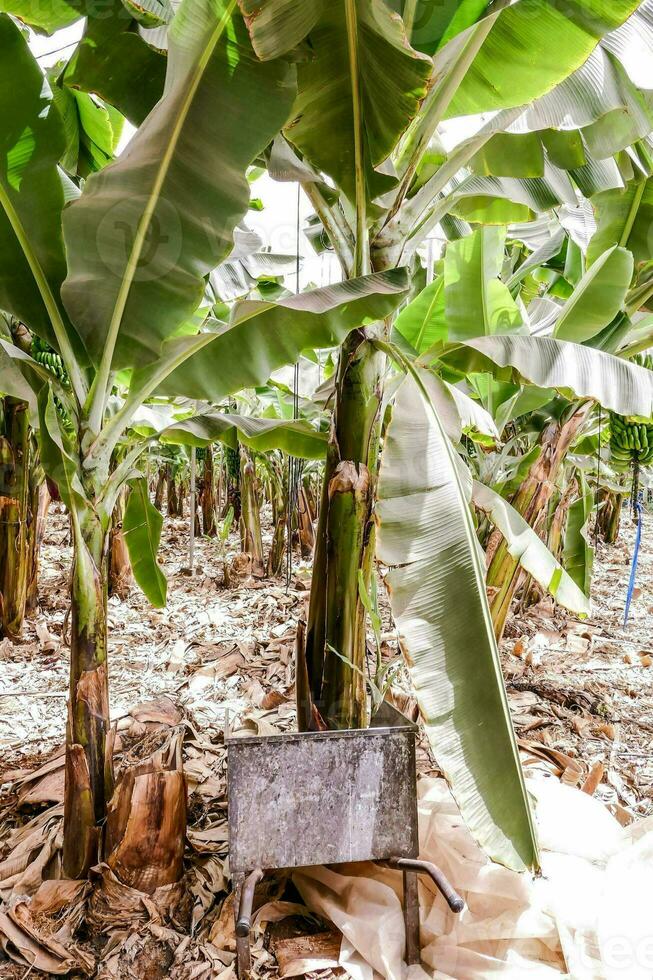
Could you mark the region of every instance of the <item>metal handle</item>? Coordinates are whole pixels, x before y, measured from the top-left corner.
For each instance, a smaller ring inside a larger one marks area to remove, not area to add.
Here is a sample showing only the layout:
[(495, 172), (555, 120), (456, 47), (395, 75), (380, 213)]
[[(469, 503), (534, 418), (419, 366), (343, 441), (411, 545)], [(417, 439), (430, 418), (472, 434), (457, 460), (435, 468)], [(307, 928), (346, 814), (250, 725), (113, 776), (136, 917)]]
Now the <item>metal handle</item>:
[(441, 870), (431, 862), (417, 859), (405, 858), (393, 858), (387, 862), (390, 866), (406, 871), (410, 871), (420, 874), (425, 874), (429, 876), (443, 896), (452, 912), (459, 913), (464, 909), (465, 903), (448, 881)]
[(263, 872), (259, 867), (248, 875), (243, 885), (240, 898), (239, 911), (235, 929), (237, 938), (247, 938), (250, 934), (254, 894), (256, 885), (264, 876)]

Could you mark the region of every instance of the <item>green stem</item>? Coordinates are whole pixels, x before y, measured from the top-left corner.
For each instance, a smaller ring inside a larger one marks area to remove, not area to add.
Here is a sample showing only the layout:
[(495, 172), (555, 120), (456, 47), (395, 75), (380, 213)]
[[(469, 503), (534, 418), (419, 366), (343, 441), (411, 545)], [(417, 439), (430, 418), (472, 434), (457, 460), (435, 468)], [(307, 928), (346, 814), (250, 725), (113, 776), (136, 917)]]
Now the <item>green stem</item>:
[(331, 243), (345, 277), (351, 277), (354, 263), (353, 250), (353, 233), (338, 205), (330, 207), (317, 186), (313, 183), (306, 182), (301, 185), (322, 223), (325, 231)]
[(391, 219), (398, 211), (407, 195), (416, 172), (435, 132), (466, 74), (493, 27), (499, 13), (498, 11), (485, 18), (468, 32), (469, 36), (449, 71), (432, 87), (425, 99), (420, 112), (409, 130), (397, 163), (397, 169), (404, 174), (387, 221)]
[[(343, 344), (339, 361), (334, 418), (327, 458), (316, 544), (305, 648), (305, 656), (312, 701), (328, 726), (334, 728), (364, 727), (366, 720), (366, 702), (363, 676), (365, 661), (365, 611), (358, 592), (358, 573), (361, 569), (368, 586), (373, 557), (372, 513), (378, 457), (383, 373), (386, 359), (360, 331), (354, 331)], [(311, 716), (309, 706), (300, 705), (299, 717), (305, 720)]]
[(101, 854), (101, 826), (106, 816), (106, 803), (112, 791), (113, 777), (111, 753), (107, 740), (109, 721), (107, 658), (107, 531), (93, 512), (76, 513), (71, 513), (74, 551), (71, 592), (71, 646), (68, 731), (67, 730), (63, 866), (65, 877), (82, 879)]
[(345, 5), (351, 85), (353, 126), (354, 136), (356, 215), (356, 234), (353, 276), (364, 275), (370, 271), (369, 246), (367, 231), (367, 193), (365, 173), (364, 140), (358, 57), (358, 17), (355, 0), (345, 0)]

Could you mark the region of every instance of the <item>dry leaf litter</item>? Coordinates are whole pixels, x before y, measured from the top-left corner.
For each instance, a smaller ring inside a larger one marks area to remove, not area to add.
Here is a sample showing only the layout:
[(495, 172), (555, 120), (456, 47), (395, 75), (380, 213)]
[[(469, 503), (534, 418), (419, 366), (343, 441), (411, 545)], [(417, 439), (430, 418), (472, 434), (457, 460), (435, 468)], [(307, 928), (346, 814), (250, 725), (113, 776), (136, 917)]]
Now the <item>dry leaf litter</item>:
[[(40, 607), (18, 644), (0, 641), (0, 900), (0, 977), (83, 975), (105, 978), (235, 978), (235, 942), (229, 881), (224, 726), (266, 735), (294, 728), (292, 651), (297, 620), (304, 611), (311, 568), (297, 564), (290, 589), (281, 582), (252, 580), (232, 538), (225, 557), (211, 538), (197, 540), (195, 577), (187, 572), (188, 522), (166, 519), (160, 556), (170, 584), (167, 608), (154, 611), (135, 587), (125, 600), (109, 599), (110, 668), (118, 770), (178, 752), (188, 784), (188, 828), (181, 895), (160, 889), (154, 894), (123, 884), (106, 864), (97, 868), (90, 883), (56, 880), (60, 869), (67, 658), (66, 642), (70, 543), (66, 517), (56, 506), (51, 509), (40, 574)], [(623, 629), (623, 606), (634, 533), (627, 522), (618, 546), (599, 548), (592, 618), (579, 623), (546, 600), (512, 617), (502, 650), (510, 704), (532, 793), (539, 797), (538, 815), (550, 880), (562, 882), (564, 862), (590, 877), (593, 869), (616, 888), (632, 875), (633, 848), (640, 848), (635, 866), (651, 875), (649, 816), (652, 812), (653, 653), (650, 628), (653, 615), (653, 519), (647, 515), (631, 623)], [(410, 977), (524, 976), (645, 977), (638, 962), (615, 974), (601, 951), (600, 908), (593, 908), (586, 888), (585, 921), (577, 922), (560, 909), (561, 895), (540, 897), (540, 884), (487, 863), (469, 837), (422, 739), (418, 751), (422, 849), (442, 865), (469, 905), (456, 922), (432, 893), (422, 894), (425, 974), (411, 967)], [(396, 874), (368, 866), (269, 875), (257, 891), (253, 953), (255, 973), (266, 976), (350, 975), (360, 980), (402, 976), (403, 929)], [(410, 715), (416, 709), (404, 676), (397, 673), (392, 693), (397, 705)], [(386, 608), (385, 656), (397, 654)], [(223, 556), (232, 568), (231, 588), (224, 589)], [(586, 830), (574, 840), (574, 825)], [(569, 817), (561, 832), (559, 814)]]

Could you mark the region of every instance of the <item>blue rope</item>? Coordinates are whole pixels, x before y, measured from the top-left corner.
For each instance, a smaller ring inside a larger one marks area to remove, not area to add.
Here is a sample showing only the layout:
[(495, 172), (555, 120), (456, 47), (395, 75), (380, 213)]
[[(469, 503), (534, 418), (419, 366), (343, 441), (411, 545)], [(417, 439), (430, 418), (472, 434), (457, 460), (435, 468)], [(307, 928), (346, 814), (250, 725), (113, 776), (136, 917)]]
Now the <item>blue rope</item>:
[(626, 602), (624, 617), (624, 627), (627, 626), (629, 614), (635, 583), (638, 560), (642, 534), (643, 512), (641, 501), (638, 499), (635, 504), (637, 516), (637, 528), (634, 551), (631, 566)]

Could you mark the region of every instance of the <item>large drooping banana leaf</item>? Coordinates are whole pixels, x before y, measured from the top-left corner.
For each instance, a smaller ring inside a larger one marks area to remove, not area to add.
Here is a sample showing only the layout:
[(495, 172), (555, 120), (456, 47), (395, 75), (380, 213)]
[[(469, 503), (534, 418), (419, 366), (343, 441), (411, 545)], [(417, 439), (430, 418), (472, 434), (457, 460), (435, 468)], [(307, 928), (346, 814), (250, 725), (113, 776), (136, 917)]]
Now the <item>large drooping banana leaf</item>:
[(64, 84), (83, 91), (95, 93), (117, 109), (136, 126), (140, 125), (159, 99), (163, 91), (166, 72), (166, 59), (163, 54), (149, 46), (137, 30), (138, 24), (127, 11), (127, 5), (120, 0), (102, 0), (101, 4), (86, 0), (79, 5), (87, 17), (84, 34), (63, 73)]
[(74, 342), (74, 332), (66, 321), (59, 299), (60, 286), (66, 275), (66, 262), (61, 231), (61, 212), (65, 200), (57, 164), (64, 146), (61, 122), (53, 103), (50, 90), (21, 32), (8, 16), (0, 15), (0, 163), (0, 309), (13, 314), (54, 347), (60, 347), (52, 325), (56, 319)]
[(554, 336), (560, 340), (569, 340), (578, 343), (591, 339), (610, 323), (622, 308), (633, 274), (633, 257), (631, 252), (619, 246), (613, 246), (597, 259), (582, 277), (572, 294), (566, 302), (555, 325)]
[(625, 188), (604, 191), (594, 196), (592, 202), (597, 218), (597, 229), (590, 241), (587, 252), (587, 260), (588, 266), (597, 261), (605, 250), (615, 245), (623, 246), (632, 252), (636, 264), (650, 259), (652, 253), (650, 236), (653, 219), (653, 179), (643, 179), (629, 181)]
[[(520, 0), (494, 15), (496, 22), (465, 76), (446, 114), (450, 117), (506, 108), (525, 104), (549, 91), (585, 61), (603, 36), (619, 27), (639, 7), (639, 0), (617, 0), (608, 4), (600, 0), (572, 0), (564, 4), (553, 4), (545, 0)], [(466, 36), (478, 28), (472, 26), (468, 31), (454, 38), (448, 46), (461, 46)], [(448, 52), (446, 46), (436, 56), (436, 68), (440, 59), (447, 60)]]
[(61, 294), (93, 360), (117, 369), (156, 358), (165, 339), (173, 335), (200, 304), (204, 291), (204, 277), (227, 256), (233, 244), (233, 230), (248, 209), (249, 193), (245, 170), (287, 120), (295, 95), (294, 68), (282, 60), (262, 64), (255, 56), (234, 0), (185, 0), (171, 27), (166, 92), (118, 160), (87, 180), (82, 196), (66, 210), (63, 223), (70, 269)]
[(568, 397), (594, 399), (604, 407), (622, 415), (639, 415), (649, 418), (653, 413), (653, 373), (623, 359), (590, 347), (548, 337), (507, 335), (484, 337), (467, 341), (464, 346), (449, 351), (441, 358), (448, 364), (465, 373), (472, 371), (490, 371), (507, 380), (525, 379), (541, 388), (554, 388)]
[(445, 294), (445, 316), (449, 341), (459, 341), (496, 333), (506, 333), (523, 328), (521, 315), (506, 285), (498, 279), (504, 256), (505, 228), (488, 226), (479, 228), (470, 235), (448, 244), (444, 266)]
[(204, 447), (219, 441), (236, 450), (240, 442), (253, 449), (262, 452), (278, 449), (298, 458), (311, 459), (324, 459), (328, 442), (327, 433), (319, 432), (304, 420), (273, 419), (250, 417), (212, 411), (176, 422), (161, 431), (158, 438), (161, 443)]
[(277, 368), (296, 362), (303, 350), (337, 346), (352, 329), (374, 323), (392, 313), (403, 299), (408, 288), (407, 270), (402, 268), (342, 282), (326, 287), (304, 292), (276, 303), (246, 300), (234, 305), (229, 324), (213, 323), (211, 329), (200, 334), (173, 339), (165, 343), (161, 362), (134, 373), (130, 391), (138, 395), (155, 384), (154, 390), (159, 394), (183, 395), (216, 403), (233, 392), (265, 383)]
[(633, 83), (643, 89), (653, 89), (653, 67), (650, 54), (653, 49), (653, 3), (649, 0), (643, 0), (629, 19), (621, 26), (604, 37), (601, 43), (602, 48), (619, 59), (626, 69)]
[(388, 158), (406, 127), (417, 111), (432, 71), (432, 61), (409, 47), (400, 17), (391, 13), (384, 0), (298, 0), (290, 6), (285, 0), (241, 0), (241, 6), (246, 16), (255, 49), (262, 58), (273, 58), (287, 52), (308, 34), (310, 39), (310, 57), (301, 60), (298, 66), (299, 95), (292, 122), (285, 131), (288, 137), (314, 165), (333, 178), (351, 201), (356, 201), (356, 171), (364, 180), (368, 199), (372, 200), (392, 185), (392, 178), (376, 169)]
[(126, 505), (122, 528), (135, 580), (153, 606), (157, 608), (165, 607), (167, 592), (167, 581), (157, 561), (157, 555), (163, 522), (163, 517), (150, 500), (146, 478), (131, 481), (131, 490)]
[(536, 868), (539, 862), (535, 833), (517, 751), (485, 589), (484, 571), (469, 505), (470, 480), (463, 481), (457, 460), (437, 415), (411, 375), (400, 387), (386, 436), (380, 471), (377, 511), (378, 531), (377, 555), (390, 569), (386, 579), (395, 623), (434, 755), (443, 771), (470, 832), (492, 859), (517, 870)]
[(473, 486), (473, 500), (475, 505), (488, 514), (492, 522), (501, 532), (506, 542), (509, 552), (529, 574), (563, 606), (575, 614), (587, 616), (590, 612), (589, 602), (586, 594), (582, 591), (568, 566), (569, 574), (556, 559), (537, 534), (518, 512), (501, 495), (476, 480)]

